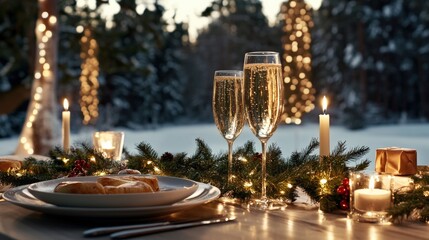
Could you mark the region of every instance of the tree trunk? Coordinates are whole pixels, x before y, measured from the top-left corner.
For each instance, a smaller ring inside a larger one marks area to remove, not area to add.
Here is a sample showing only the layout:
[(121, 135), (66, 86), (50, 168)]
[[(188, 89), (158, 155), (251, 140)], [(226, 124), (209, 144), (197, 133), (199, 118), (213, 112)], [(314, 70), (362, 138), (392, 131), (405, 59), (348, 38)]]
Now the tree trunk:
[(57, 0), (39, 0), (39, 6), (38, 17), (35, 28), (36, 40), (36, 50), (35, 57), (34, 76), (30, 101), (25, 122), (20, 136), (18, 145), (15, 154), (39, 154), (46, 155), (53, 146), (59, 143), (59, 123), (57, 117), (56, 90), (57, 57), (58, 41), (58, 21)]

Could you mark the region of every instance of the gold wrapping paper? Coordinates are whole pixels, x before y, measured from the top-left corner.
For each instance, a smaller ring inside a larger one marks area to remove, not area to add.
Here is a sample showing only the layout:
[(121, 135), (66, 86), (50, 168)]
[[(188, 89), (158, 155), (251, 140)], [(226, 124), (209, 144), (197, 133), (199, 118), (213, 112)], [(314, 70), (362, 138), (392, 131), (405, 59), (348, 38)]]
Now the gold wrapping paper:
[(394, 175), (400, 175), (404, 176), (409, 175), (413, 175), (417, 173), (417, 153), (415, 149), (400, 148), (392, 147), (387, 148), (380, 148), (376, 150), (376, 165), (375, 163), (376, 172), (382, 173), (386, 173)]

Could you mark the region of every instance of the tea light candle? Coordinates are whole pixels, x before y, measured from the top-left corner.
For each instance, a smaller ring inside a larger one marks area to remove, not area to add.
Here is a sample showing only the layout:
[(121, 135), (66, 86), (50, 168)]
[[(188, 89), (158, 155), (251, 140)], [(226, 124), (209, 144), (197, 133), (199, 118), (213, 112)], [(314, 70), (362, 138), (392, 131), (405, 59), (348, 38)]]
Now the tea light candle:
[(62, 135), (63, 149), (66, 151), (68, 151), (70, 146), (70, 111), (68, 111), (69, 105), (69, 103), (67, 99), (65, 98), (63, 102), (64, 111), (62, 113)]
[(102, 139), (100, 140), (101, 148), (104, 150), (111, 150), (115, 148), (113, 145), (112, 140), (110, 139)]
[(330, 123), (330, 119), (329, 114), (326, 113), (328, 104), (327, 101), (326, 96), (324, 96), (322, 102), (323, 114), (319, 114), (319, 120), (320, 140), (320, 151), (319, 155), (322, 156), (329, 156), (330, 154), (330, 131), (329, 127)]
[(390, 206), (391, 200), (391, 194), (389, 190), (381, 189), (374, 189), (374, 177), (370, 177), (369, 189), (359, 189), (354, 191), (354, 206), (357, 210), (364, 211), (385, 211)]
[(107, 157), (112, 158), (114, 155), (115, 151), (115, 147), (113, 146), (111, 141), (102, 141), (101, 144), (101, 150), (105, 155)]
[(120, 160), (121, 158), (124, 139), (124, 133), (122, 132), (104, 131), (106, 132), (95, 132), (93, 135), (93, 140), (94, 148), (103, 154), (104, 157), (109, 158), (115, 160)]

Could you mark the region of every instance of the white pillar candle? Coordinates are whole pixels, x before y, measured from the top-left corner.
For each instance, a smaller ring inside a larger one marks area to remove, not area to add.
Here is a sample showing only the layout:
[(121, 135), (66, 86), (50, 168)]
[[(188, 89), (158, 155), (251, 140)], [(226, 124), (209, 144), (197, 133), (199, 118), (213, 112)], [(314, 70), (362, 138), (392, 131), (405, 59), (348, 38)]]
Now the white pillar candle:
[(66, 99), (64, 99), (63, 106), (64, 106), (64, 110), (62, 113), (62, 137), (63, 149), (66, 151), (68, 151), (70, 146), (70, 111), (68, 111), (69, 105), (68, 100)]
[(330, 119), (329, 114), (326, 113), (327, 109), (327, 101), (326, 96), (324, 96), (322, 102), (323, 114), (319, 114), (319, 120), (320, 140), (320, 151), (319, 155), (322, 156), (329, 156), (330, 154)]

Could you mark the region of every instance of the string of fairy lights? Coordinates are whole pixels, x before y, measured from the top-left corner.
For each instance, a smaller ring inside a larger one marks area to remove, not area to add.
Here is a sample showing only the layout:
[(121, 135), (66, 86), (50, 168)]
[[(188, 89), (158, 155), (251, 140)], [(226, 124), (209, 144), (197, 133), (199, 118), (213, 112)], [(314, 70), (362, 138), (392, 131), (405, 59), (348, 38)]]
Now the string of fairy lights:
[(313, 26), (311, 15), (311, 7), (302, 0), (294, 0), (282, 3), (281, 9), (281, 13), (284, 19), (282, 43), (283, 51), (282, 60), (284, 64), (283, 73), (285, 86), (285, 96), (287, 96), (285, 105), (283, 118), (287, 124), (295, 123), (296, 124), (301, 124), (303, 114), (309, 112), (315, 108), (314, 102), (315, 100), (315, 89), (311, 81), (311, 54), (310, 50), (311, 44), (311, 37), (310, 30)]
[[(80, 56), (82, 60), (80, 82), (81, 82), (80, 93), (81, 97), (80, 102), (81, 111), (83, 115), (83, 124), (94, 123), (97, 118), (99, 114), (98, 109), (98, 92), (99, 84), (98, 80), (99, 70), (99, 63), (97, 57), (98, 46), (97, 42), (93, 36), (92, 32), (90, 27), (86, 27), (83, 31), (83, 34), (80, 40), (81, 44), (81, 52)], [(77, 31), (82, 31), (83, 27), (80, 25)]]
[(33, 131), (34, 124), (43, 106), (42, 101), (44, 88), (43, 90), (42, 83), (45, 82), (49, 83), (53, 81), (52, 67), (54, 63), (52, 59), (52, 55), (49, 54), (48, 47), (54, 33), (50, 30), (57, 24), (57, 17), (48, 13), (47, 11), (43, 11), (37, 20), (35, 29), (37, 42), (36, 59), (34, 78), (34, 82), (32, 92), (32, 100), (31, 98), (29, 109), (22, 133), (21, 134), (17, 152), (24, 150), (25, 153), (30, 154), (34, 154), (34, 144), (33, 139), (34, 129)]

